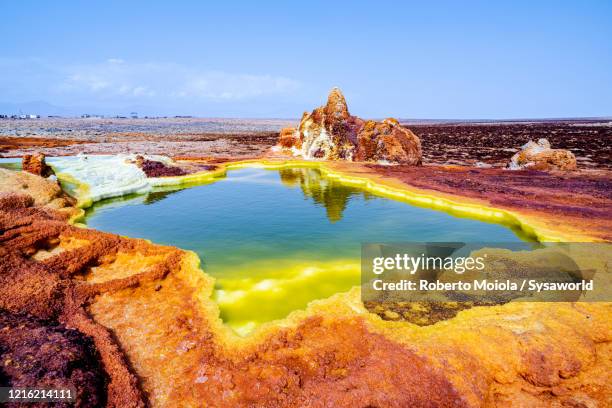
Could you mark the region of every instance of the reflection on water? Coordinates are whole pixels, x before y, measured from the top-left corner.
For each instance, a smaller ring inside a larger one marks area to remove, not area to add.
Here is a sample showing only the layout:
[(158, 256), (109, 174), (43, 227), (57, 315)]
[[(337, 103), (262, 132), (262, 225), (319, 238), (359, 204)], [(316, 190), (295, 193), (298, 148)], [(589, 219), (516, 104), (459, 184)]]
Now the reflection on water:
[[(324, 177), (318, 169), (306, 168), (294, 168), (292, 169), (282, 169), (278, 171), (281, 183), (290, 188), (300, 187), (305, 198), (313, 200), (315, 204), (326, 209), (326, 214), (329, 221), (334, 223), (341, 220), (345, 209), (353, 197), (358, 197), (364, 200), (369, 200), (376, 197), (367, 191), (354, 187), (344, 185), (338, 181)], [(113, 203), (125, 203), (150, 205), (165, 199), (171, 195), (190, 187), (182, 185), (157, 188), (144, 195), (133, 194), (127, 196), (108, 199), (95, 204), (92, 208), (87, 211), (91, 215), (96, 208), (106, 207)], [(197, 186), (204, 185), (200, 182)]]
[(294, 168), (292, 169), (283, 169), (279, 171), (279, 176), (283, 184), (289, 187), (295, 187), (299, 185), (305, 197), (311, 198), (316, 203), (326, 208), (327, 218), (333, 223), (342, 219), (343, 213), (352, 197), (359, 196), (366, 200), (370, 198), (371, 194), (364, 190), (344, 185), (336, 180), (325, 178), (318, 170), (306, 168)]
[(180, 190), (178, 189), (174, 189), (176, 190), (158, 191), (153, 191), (147, 194), (144, 200), (143, 204), (148, 205), (150, 205), (165, 199), (166, 198), (170, 195)]
[(226, 177), (212, 183), (185, 188), (157, 190), (148, 194), (101, 202), (88, 212), (87, 223), (89, 227), (195, 251), (201, 257), (203, 270), (216, 278), (215, 298), (220, 307), (222, 320), (244, 334), (260, 323), (285, 317), (292, 310), (304, 308), (311, 300), (330, 296), (359, 284), (361, 244), (369, 242), (443, 241), (492, 242), (516, 242), (520, 239), (509, 229), (499, 225), (455, 217), (442, 212), (412, 206), (368, 193), (324, 177), (318, 169), (297, 168), (277, 171), (257, 169), (230, 170)]
[[(146, 206), (155, 204), (164, 200), (170, 196), (183, 190), (190, 187), (188, 185), (180, 185), (176, 186), (172, 186), (156, 187), (150, 192), (140, 194), (136, 193), (123, 196), (109, 198), (96, 202), (85, 210), (85, 223), (88, 223), (90, 218), (98, 216), (102, 212), (107, 212), (113, 209), (125, 206), (142, 205)], [(66, 189), (70, 185), (65, 186), (63, 181), (62, 186)], [(204, 185), (200, 182), (199, 186)]]

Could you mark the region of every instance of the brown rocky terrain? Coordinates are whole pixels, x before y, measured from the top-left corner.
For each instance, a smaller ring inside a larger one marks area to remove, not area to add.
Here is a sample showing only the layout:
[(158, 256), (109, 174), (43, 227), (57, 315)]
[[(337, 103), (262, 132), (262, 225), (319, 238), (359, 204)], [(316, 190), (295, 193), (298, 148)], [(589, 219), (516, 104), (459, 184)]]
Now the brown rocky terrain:
[[(220, 322), (218, 309), (211, 297), (214, 281), (200, 270), (193, 254), (178, 249), (73, 226), (67, 222), (82, 213), (56, 183), (31, 174), (0, 169), (0, 379), (3, 384), (72, 386), (77, 392), (77, 406), (131, 407), (162, 406), (377, 407), (609, 406), (612, 402), (609, 374), (612, 369), (611, 303), (512, 303), (438, 308), (414, 304), (362, 304), (357, 289), (320, 301), (276, 324), (266, 326), (248, 338), (238, 338)], [(330, 169), (387, 185), (455, 201), (498, 208), (512, 213), (542, 231), (576, 240), (612, 240), (612, 181), (605, 165), (607, 137), (600, 127), (585, 126), (572, 138), (555, 137), (559, 124), (521, 125), (410, 126), (423, 139), (423, 166), (359, 164), (342, 161), (325, 163)], [(173, 136), (116, 131), (105, 141), (93, 137), (88, 144), (49, 147), (57, 152), (73, 152), (93, 146), (123, 149), (127, 146), (141, 153), (169, 153), (193, 159), (176, 167), (143, 158), (139, 164), (150, 177), (169, 176), (221, 168), (229, 161), (263, 154), (277, 139), (277, 134), (232, 136), (212, 137), (190, 133)], [(310, 128), (329, 128), (360, 161), (367, 157), (399, 162), (414, 144), (403, 146), (398, 132), (410, 139), (395, 121), (359, 122), (359, 133), (351, 129), (357, 122), (337, 95), (311, 119)], [(570, 172), (431, 165), (452, 162), (475, 164), (476, 160), (502, 167), (533, 134), (553, 129), (551, 141), (555, 147), (575, 149), (579, 170)], [(291, 148), (303, 142), (299, 130), (281, 132), (281, 144)], [(317, 114), (338, 119), (327, 122), (317, 119)], [(327, 213), (332, 220), (339, 219), (336, 210)], [(346, 156), (340, 148), (333, 155)]]
[(510, 171), (496, 168), (487, 169), (459, 166), (423, 166), (416, 168), (409, 166), (386, 166), (369, 165), (365, 166), (351, 166), (350, 173), (358, 175), (374, 176), (383, 181), (409, 189), (452, 199), (460, 197), (462, 201), (508, 210), (518, 214), (545, 231), (556, 231), (566, 236), (568, 240), (594, 239), (612, 242), (612, 179), (609, 171), (577, 171), (573, 172), (525, 170)]
[[(94, 345), (90, 338), (75, 330), (53, 321), (40, 320), (30, 316), (0, 310), (0, 360), (1, 364), (0, 381), (1, 385), (17, 388), (35, 388), (44, 387), (60, 389), (69, 389), (76, 394), (77, 398), (74, 404), (80, 407), (99, 407), (105, 405), (107, 393), (106, 387), (107, 377), (102, 367)], [(31, 403), (8, 403), (8, 407), (31, 406), (36, 405)], [(67, 407), (74, 406), (69, 402), (57, 402), (52, 405), (59, 407)]]
[(40, 151), (50, 157), (57, 156), (76, 155), (81, 153), (90, 154), (111, 154), (132, 153), (154, 155), (187, 156), (213, 156), (254, 157), (264, 153), (278, 140), (278, 132), (264, 132), (262, 133), (229, 135), (225, 134), (192, 134), (179, 137), (128, 133), (100, 139), (96, 138), (91, 141), (80, 143), (73, 143), (69, 140), (63, 142), (59, 145), (52, 144), (44, 147), (34, 147), (29, 143), (21, 144), (21, 138), (15, 137), (10, 137), (11, 141), (4, 153), (0, 152), (5, 157), (21, 157), (26, 154), (34, 154)]
[(234, 157), (260, 155), (276, 143), (279, 129), (294, 122), (287, 120), (171, 118), (122, 119), (114, 118), (42, 118), (29, 120), (0, 119), (0, 156), (9, 157), (20, 157), (24, 155), (41, 152), (49, 156), (75, 155), (79, 153), (94, 154), (116, 154), (120, 153), (159, 154), (174, 156), (200, 156), (204, 155), (217, 156), (228, 155)]
[[(98, 154), (132, 153), (192, 157), (219, 157), (236, 158), (257, 157), (263, 154), (279, 141), (279, 131), (285, 126), (297, 126), (299, 120), (276, 121), (254, 120), (171, 119), (63, 119), (56, 118), (32, 120), (0, 120), (0, 149), (0, 157), (21, 157), (25, 154), (42, 152), (49, 156), (75, 155), (79, 153)], [(399, 121), (403, 125), (408, 127), (421, 139), (424, 164), (450, 164), (457, 165), (505, 167), (512, 156), (529, 140), (548, 139), (555, 148), (570, 150), (576, 157), (578, 169), (612, 169), (612, 156), (609, 146), (612, 141), (612, 125), (604, 120), (551, 120), (547, 121), (485, 123), (466, 122), (444, 123), (428, 123), (409, 121)]]
[(141, 155), (137, 155), (136, 158), (136, 165), (143, 170), (147, 177), (180, 176), (188, 174), (186, 171), (179, 167), (169, 166), (159, 161), (151, 160), (147, 159)]
[(552, 121), (513, 123), (474, 123), (428, 124), (408, 122), (402, 122), (421, 138), (423, 150), (423, 161), (428, 164), (483, 165), (498, 167), (505, 167), (513, 154), (519, 151), (520, 147), (529, 141), (545, 138), (556, 148), (569, 150), (576, 156), (578, 169), (612, 169), (612, 155), (610, 147), (612, 140), (612, 127), (609, 122), (585, 121), (573, 120), (575, 121)]
[(85, 141), (60, 139), (56, 138), (34, 137), (16, 137), (0, 136), (0, 153), (6, 153), (14, 150), (31, 149), (35, 149), (37, 152), (47, 148), (66, 147), (75, 144), (81, 144), (86, 143)]
[[(37, 378), (51, 378), (58, 384), (70, 383), (78, 389), (82, 407), (90, 401), (105, 401), (108, 407), (179, 406), (361, 407), (608, 406), (612, 401), (610, 384), (612, 327), (609, 318), (612, 306), (608, 303), (519, 303), (467, 309), (435, 324), (421, 327), (404, 322), (385, 322), (362, 307), (357, 290), (319, 302), (285, 320), (282, 326), (269, 325), (248, 339), (238, 338), (220, 323), (218, 309), (210, 297), (215, 282), (199, 270), (193, 254), (172, 248), (67, 225), (67, 215), (49, 206), (53, 182), (27, 174), (29, 184), (45, 184), (24, 194), (19, 181), (9, 183), (19, 191), (9, 193), (8, 186), (0, 203), (0, 302), (9, 330), (34, 329), (29, 343), (66, 349), (37, 368)], [(502, 191), (501, 170), (488, 169), (474, 175), (459, 168), (456, 177), (426, 167), (357, 166), (340, 162), (336, 167), (375, 179), (380, 173), (389, 182), (418, 182), (416, 172), (429, 171), (434, 191), (457, 190), (457, 182), (469, 187), (466, 196), (476, 196), (480, 185), (497, 184), (497, 193)], [(554, 209), (565, 191), (580, 188), (583, 198), (575, 201), (573, 215), (595, 203), (608, 204), (610, 188), (603, 179), (582, 182), (574, 175), (566, 182), (563, 176), (556, 179), (556, 188), (538, 194), (539, 200)], [(1, 354), (25, 359), (38, 347), (15, 349), (12, 342), (22, 334), (16, 330), (7, 340), (0, 335)], [(30, 378), (29, 366), (17, 363), (3, 378)], [(518, 183), (506, 198), (521, 197)], [(2, 183), (25, 173), (3, 174)], [(545, 205), (532, 210), (549, 217)], [(538, 173), (524, 173), (524, 183)], [(602, 212), (590, 214), (594, 218), (606, 219)], [(101, 376), (97, 363), (105, 370)]]

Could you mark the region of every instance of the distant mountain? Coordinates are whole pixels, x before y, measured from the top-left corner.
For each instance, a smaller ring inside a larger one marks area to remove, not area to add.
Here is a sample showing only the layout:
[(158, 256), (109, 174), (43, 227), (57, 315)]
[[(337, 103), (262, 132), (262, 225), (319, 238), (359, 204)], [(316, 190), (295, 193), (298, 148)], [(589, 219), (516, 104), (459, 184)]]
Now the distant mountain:
[(14, 115), (25, 114), (37, 114), (43, 116), (55, 115), (62, 116), (68, 116), (77, 114), (68, 108), (57, 106), (44, 101), (28, 101), (30, 102), (15, 103), (0, 102), (0, 114)]

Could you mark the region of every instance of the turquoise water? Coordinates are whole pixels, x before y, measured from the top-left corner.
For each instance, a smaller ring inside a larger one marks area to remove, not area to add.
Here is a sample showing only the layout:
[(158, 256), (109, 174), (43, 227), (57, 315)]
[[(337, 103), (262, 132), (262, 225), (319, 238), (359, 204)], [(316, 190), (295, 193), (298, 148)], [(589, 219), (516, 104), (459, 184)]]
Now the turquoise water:
[(0, 158), (0, 168), (3, 168), (11, 170), (21, 170), (21, 159), (19, 158)]
[(155, 191), (148, 194), (100, 202), (88, 211), (86, 222), (89, 227), (132, 237), (146, 238), (156, 243), (172, 245), (195, 251), (201, 257), (203, 269), (217, 279), (216, 297), (224, 320), (238, 331), (247, 332), (261, 322), (284, 317), (292, 310), (302, 308), (312, 299), (322, 298), (359, 284), (361, 242), (439, 241), (496, 242), (515, 242), (521, 239), (511, 230), (501, 225), (454, 217), (443, 212), (413, 206), (377, 196), (323, 177), (317, 169), (297, 168), (277, 171), (257, 169), (230, 170), (227, 177), (213, 183), (177, 190)]

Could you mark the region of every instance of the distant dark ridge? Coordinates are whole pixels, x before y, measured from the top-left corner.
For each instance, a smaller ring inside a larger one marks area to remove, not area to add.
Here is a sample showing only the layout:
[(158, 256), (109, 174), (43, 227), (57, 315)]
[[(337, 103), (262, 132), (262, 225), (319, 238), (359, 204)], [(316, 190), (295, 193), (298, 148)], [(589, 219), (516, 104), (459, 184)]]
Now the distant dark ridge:
[(612, 122), (612, 116), (610, 117), (587, 117), (565, 118), (527, 118), (505, 119), (411, 119), (405, 118), (399, 119), (400, 123), (404, 125), (438, 125), (460, 125), (464, 124), (471, 125), (480, 125), (478, 124), (488, 125), (505, 124), (503, 125), (514, 124), (548, 124), (552, 123), (565, 124), (571, 124), (586, 123), (590, 124), (595, 123), (601, 123)]
[[(498, 119), (481, 119), (477, 118), (463, 119), (443, 118), (439, 119), (419, 118), (398, 118), (402, 124), (518, 124), (541, 123), (599, 123), (612, 121), (612, 116), (602, 116), (600, 117), (570, 117), (548, 118), (520, 118)], [(39, 114), (42, 119), (48, 118), (61, 119), (82, 119), (85, 112), (94, 112), (94, 110), (82, 110), (82, 113), (66, 113), (67, 109), (48, 104), (47, 108), (43, 109), (34, 103), (23, 104), (18, 108), (16, 104), (11, 104), (12, 108), (6, 108), (9, 104), (0, 102), (0, 114), (2, 118), (22, 115)], [(141, 115), (137, 118), (131, 118), (126, 115), (108, 114), (98, 115), (92, 114), (87, 119), (124, 119), (128, 121), (134, 119), (140, 120), (155, 119), (161, 120), (165, 119), (206, 120), (225, 120), (229, 121), (242, 120), (251, 120), (255, 121), (276, 120), (299, 122), (300, 118), (274, 117), (225, 117), (172, 114), (164, 115)], [(375, 120), (383, 120), (385, 117), (374, 118), (366, 117)]]

